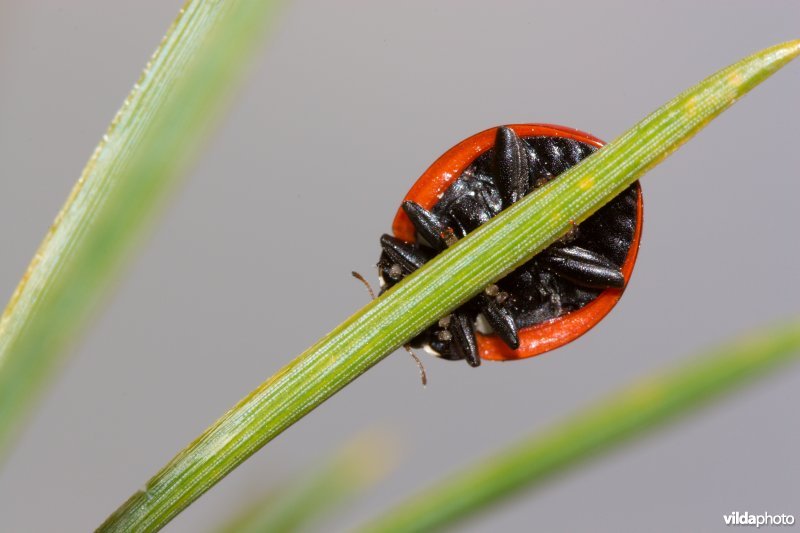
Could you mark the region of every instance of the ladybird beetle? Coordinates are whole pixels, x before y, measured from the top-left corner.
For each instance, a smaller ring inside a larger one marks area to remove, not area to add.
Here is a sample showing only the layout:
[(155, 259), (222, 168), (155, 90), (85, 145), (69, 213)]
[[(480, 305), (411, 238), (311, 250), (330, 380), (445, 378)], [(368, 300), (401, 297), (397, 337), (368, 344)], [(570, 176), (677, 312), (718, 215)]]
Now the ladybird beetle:
[[(617, 303), (632, 273), (640, 242), (643, 208), (641, 187), (637, 181), (551, 246), (416, 336), (409, 344), (449, 360), (465, 359), (470, 366), (480, 366), (481, 359), (505, 361), (531, 357), (569, 343), (596, 325)], [(440, 252), (530, 192), (541, 187), (603, 146), (603, 141), (572, 128), (545, 124), (517, 124), (488, 129), (457, 144), (432, 164), (409, 190), (393, 221), (393, 235), (384, 234), (380, 240), (382, 252), (378, 264), (381, 293), (387, 290)]]

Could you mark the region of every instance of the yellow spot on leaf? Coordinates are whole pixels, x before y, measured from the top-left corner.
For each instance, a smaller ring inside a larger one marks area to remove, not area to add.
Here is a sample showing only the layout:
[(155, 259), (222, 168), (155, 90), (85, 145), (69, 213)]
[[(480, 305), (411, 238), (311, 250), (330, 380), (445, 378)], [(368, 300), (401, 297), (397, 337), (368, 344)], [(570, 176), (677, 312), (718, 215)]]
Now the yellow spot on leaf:
[(738, 72), (732, 72), (727, 79), (729, 85), (733, 87), (737, 87), (741, 85), (743, 81), (742, 75)]
[(591, 189), (595, 182), (595, 178), (591, 175), (588, 175), (582, 179), (579, 183), (579, 188), (583, 190), (587, 190)]
[(685, 111), (690, 117), (696, 114), (697, 110), (697, 97), (693, 96), (688, 100), (684, 106)]

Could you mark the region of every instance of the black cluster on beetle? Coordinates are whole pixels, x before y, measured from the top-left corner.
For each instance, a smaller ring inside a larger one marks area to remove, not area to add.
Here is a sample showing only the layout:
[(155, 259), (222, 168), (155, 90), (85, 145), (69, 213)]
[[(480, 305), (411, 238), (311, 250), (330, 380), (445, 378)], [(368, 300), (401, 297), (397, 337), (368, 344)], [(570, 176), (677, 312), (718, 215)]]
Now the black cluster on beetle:
[[(411, 346), (425, 349), (448, 360), (464, 359), (472, 366), (480, 365), (475, 332), (495, 333), (512, 349), (519, 347), (519, 331), (579, 309), (596, 298), (604, 289), (624, 287), (625, 281), (621, 269), (634, 237), (636, 221), (637, 188), (632, 185), (574, 229), (561, 241), (552, 245), (516, 270), (425, 330), (411, 341)], [(411, 201), (404, 202), (402, 207), (417, 231), (416, 242), (408, 243), (385, 233), (380, 240), (382, 251), (378, 264), (382, 293), (443, 250), (496, 215), (531, 191), (547, 183), (595, 151), (594, 146), (569, 138), (550, 136), (520, 137), (509, 127), (499, 127), (494, 147), (481, 154), (445, 192), (430, 211)]]

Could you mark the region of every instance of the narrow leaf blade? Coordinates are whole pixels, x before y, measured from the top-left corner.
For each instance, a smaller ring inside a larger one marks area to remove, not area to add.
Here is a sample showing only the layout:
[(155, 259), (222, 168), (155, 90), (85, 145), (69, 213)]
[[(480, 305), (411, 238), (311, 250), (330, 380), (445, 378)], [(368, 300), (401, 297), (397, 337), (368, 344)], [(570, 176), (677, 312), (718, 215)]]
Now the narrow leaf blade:
[(800, 41), (792, 41), (763, 50), (718, 72), (664, 105), (629, 131), (553, 181), (537, 193), (531, 194), (456, 244), (344, 322), (233, 407), (151, 479), (144, 490), (135, 494), (101, 526), (100, 531), (157, 530), (261, 447), (436, 320), (564, 235), (575, 221), (582, 221), (681, 145), (706, 124), (751, 89), (800, 53)]
[(0, 454), (9, 446), (23, 418), (30, 410), (46, 379), (58, 365), (60, 356), (71, 346), (143, 233), (197, 151), (224, 104), (229, 91), (241, 75), (269, 17), (280, 2), (192, 0), (185, 5), (103, 137), (30, 264), (0, 320)]

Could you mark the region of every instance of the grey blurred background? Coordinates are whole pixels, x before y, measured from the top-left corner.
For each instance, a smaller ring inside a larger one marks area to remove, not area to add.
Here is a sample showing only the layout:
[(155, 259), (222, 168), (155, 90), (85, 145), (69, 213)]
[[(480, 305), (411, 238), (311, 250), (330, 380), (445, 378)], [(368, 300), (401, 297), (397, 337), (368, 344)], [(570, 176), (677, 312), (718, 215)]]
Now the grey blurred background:
[[(800, 36), (800, 3), (794, 1), (628, 2), (417, 1), (399, 2), (298, 0), (286, 9), (221, 128), (43, 401), (0, 475), (0, 519), (2, 532), (91, 530), (178, 451), (242, 396), (366, 302), (367, 294), (348, 274), (355, 268), (373, 278), (380, 234), (386, 231), (401, 197), (421, 172), (447, 148), (478, 130), (508, 122), (550, 122), (569, 125), (611, 140), (663, 102), (721, 67), (766, 46)], [(793, 64), (762, 85), (644, 179), (645, 223), (640, 257), (626, 295), (611, 315), (588, 335), (556, 352), (514, 364), (485, 364), (479, 369), (426, 357), (430, 386), (421, 388), (414, 364), (401, 352), (388, 358), (252, 458), (175, 520), (169, 531), (206, 531), (255, 495), (309, 467), (359, 430), (377, 427), (393, 431), (405, 456), (399, 470), (328, 526), (343, 531), (444, 474), (549, 424), (631, 380), (674, 363), (697, 349), (798, 311), (798, 197), (800, 64)], [(0, 296), (6, 301), (86, 160), (181, 4), (180, 0), (4, 2), (0, 3)], [(800, 514), (799, 424), (800, 368), (792, 367), (757, 384), (739, 395), (504, 504), (459, 529), (463, 531), (723, 531), (722, 514), (738, 511)]]

